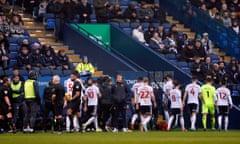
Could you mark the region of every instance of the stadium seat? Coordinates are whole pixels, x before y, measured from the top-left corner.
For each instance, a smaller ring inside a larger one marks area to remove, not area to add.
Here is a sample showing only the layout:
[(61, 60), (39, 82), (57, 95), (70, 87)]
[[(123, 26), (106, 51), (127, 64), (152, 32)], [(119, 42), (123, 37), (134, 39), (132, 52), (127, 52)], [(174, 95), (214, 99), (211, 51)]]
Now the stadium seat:
[(129, 28), (130, 26), (131, 25), (127, 22), (121, 22), (119, 25), (120, 28)]
[(54, 29), (55, 27), (55, 18), (49, 18), (48, 20), (47, 18), (46, 25), (46, 29)]
[(145, 23), (141, 23), (141, 24), (144, 29), (149, 27), (149, 23), (143, 22)]
[(132, 31), (130, 30), (124, 30), (125, 33), (131, 36), (132, 35)]
[(52, 18), (53, 19), (54, 18), (54, 14), (52, 13), (47, 13), (43, 15), (43, 24), (46, 25), (47, 24), (47, 20)]
[(177, 58), (175, 54), (166, 54), (165, 57), (169, 62), (176, 63), (177, 62)]
[(63, 76), (70, 76), (70, 75), (72, 72), (72, 70), (63, 70)]
[(10, 43), (16, 43), (18, 38), (12, 37), (8, 37), (9, 44)]
[(2, 67), (0, 67), (0, 75), (4, 75), (4, 69), (3, 71)]
[(137, 27), (137, 26), (141, 24), (137, 22), (132, 22), (134, 23), (130, 23), (130, 27), (133, 29)]
[(18, 45), (10, 45), (9, 50), (12, 51), (18, 51), (19, 47)]
[(9, 67), (11, 67), (11, 68), (17, 65), (17, 60), (15, 59), (11, 59), (9, 63)]
[(9, 55), (10, 59), (16, 59), (18, 54), (17, 52), (11, 52)]
[(24, 75), (27, 76), (28, 75), (28, 71), (26, 70), (20, 69), (19, 72), (20, 75)]
[(186, 62), (181, 61), (177, 63), (177, 66), (181, 68), (182, 70), (185, 69), (189, 69), (188, 63)]
[(119, 23), (117, 22), (111, 22), (110, 24), (114, 26), (119, 27)]
[(57, 75), (62, 76), (63, 74), (61, 70), (51, 70), (51, 75)]
[(50, 76), (51, 75), (51, 71), (47, 69), (43, 69), (39, 71), (40, 75), (43, 76)]

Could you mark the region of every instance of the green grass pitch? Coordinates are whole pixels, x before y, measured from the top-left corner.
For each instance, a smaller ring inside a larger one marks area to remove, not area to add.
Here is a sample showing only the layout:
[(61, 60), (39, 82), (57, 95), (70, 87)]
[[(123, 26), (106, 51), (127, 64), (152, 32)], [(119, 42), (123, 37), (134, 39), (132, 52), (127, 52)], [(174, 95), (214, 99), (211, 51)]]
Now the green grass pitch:
[(201, 131), (195, 132), (184, 132), (176, 131), (168, 132), (154, 131), (152, 132), (143, 133), (139, 132), (123, 133), (122, 132), (116, 133), (96, 133), (92, 132), (86, 133), (65, 133), (61, 134), (43, 133), (39, 132), (32, 134), (24, 134), (20, 133), (14, 134), (0, 134), (0, 144), (73, 144), (77, 143), (82, 144), (216, 144), (240, 144), (240, 131), (234, 131), (222, 132), (214, 131), (216, 132), (209, 131), (205, 132)]

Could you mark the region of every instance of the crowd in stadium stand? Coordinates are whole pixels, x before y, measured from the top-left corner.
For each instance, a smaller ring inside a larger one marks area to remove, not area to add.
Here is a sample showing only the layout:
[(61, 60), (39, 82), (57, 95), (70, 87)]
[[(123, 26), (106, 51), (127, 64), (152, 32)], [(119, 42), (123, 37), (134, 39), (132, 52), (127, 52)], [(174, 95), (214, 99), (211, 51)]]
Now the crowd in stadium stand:
[(238, 35), (240, 31), (240, 23), (239, 25), (240, 19), (240, 1), (238, 0), (190, 0), (191, 3), (195, 6), (199, 8), (204, 12), (208, 14), (214, 19), (215, 19), (221, 23), (225, 26), (231, 29), (237, 33)]

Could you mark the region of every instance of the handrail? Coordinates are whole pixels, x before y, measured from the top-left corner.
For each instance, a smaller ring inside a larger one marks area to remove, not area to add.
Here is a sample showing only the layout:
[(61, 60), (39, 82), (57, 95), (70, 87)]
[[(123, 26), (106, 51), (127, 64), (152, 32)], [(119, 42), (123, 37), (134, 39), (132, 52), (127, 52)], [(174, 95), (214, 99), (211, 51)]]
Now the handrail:
[(115, 53), (123, 58), (129, 62), (142, 71), (146, 72), (147, 70), (137, 64), (136, 63), (125, 56), (109, 45), (106, 44), (101, 40), (92, 34), (90, 33), (85, 29), (80, 26), (78, 25), (80, 24), (75, 23), (74, 25), (80, 30), (84, 31), (90, 39), (92, 36), (96, 41), (98, 43), (100, 42), (107, 48), (111, 51), (115, 52)]

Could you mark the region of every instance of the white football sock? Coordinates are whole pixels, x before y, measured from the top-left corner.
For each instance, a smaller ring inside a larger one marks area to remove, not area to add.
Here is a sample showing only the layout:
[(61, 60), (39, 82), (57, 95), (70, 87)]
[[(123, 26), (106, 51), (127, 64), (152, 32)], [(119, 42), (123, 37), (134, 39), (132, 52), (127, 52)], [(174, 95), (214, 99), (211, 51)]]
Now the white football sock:
[(169, 119), (169, 112), (166, 110), (164, 110), (165, 121), (166, 120), (168, 123)]
[(70, 121), (69, 116), (66, 116), (66, 130), (69, 131), (70, 131)]
[(90, 124), (95, 120), (95, 117), (91, 116), (93, 117), (90, 117), (86, 123), (83, 124), (87, 126)]
[(180, 118), (180, 120), (181, 128), (184, 129), (185, 129), (184, 119), (182, 115)]
[(138, 118), (138, 114), (134, 114), (132, 117), (131, 124), (134, 124), (137, 118)]
[(218, 126), (220, 130), (222, 127), (222, 115), (219, 115), (218, 118)]
[(75, 130), (79, 130), (80, 125), (79, 127), (78, 117), (75, 115), (73, 118), (73, 125)]
[(168, 130), (172, 129), (171, 128), (172, 123), (174, 119), (174, 118), (173, 114), (172, 116), (170, 116), (168, 123)]
[(226, 132), (228, 129), (229, 117), (227, 116), (225, 116), (225, 128), (224, 126)]
[(196, 114), (193, 114), (191, 118), (191, 128), (194, 129), (195, 129), (196, 119)]

